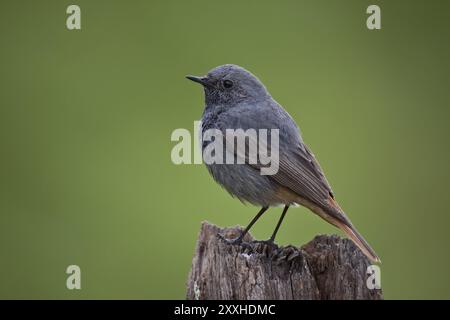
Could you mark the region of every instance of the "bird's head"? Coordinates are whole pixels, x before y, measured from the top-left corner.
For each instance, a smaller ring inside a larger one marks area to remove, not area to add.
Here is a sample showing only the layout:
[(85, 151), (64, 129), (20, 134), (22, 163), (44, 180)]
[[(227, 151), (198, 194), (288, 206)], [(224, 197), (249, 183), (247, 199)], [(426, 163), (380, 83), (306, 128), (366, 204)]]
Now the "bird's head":
[(248, 71), (238, 65), (226, 64), (215, 68), (208, 72), (206, 76), (199, 77), (195, 76), (187, 76), (188, 79), (201, 84), (204, 88), (205, 96), (205, 101), (207, 106), (222, 105), (233, 105), (242, 102), (255, 102), (267, 98), (269, 95), (264, 85), (260, 82), (258, 78)]

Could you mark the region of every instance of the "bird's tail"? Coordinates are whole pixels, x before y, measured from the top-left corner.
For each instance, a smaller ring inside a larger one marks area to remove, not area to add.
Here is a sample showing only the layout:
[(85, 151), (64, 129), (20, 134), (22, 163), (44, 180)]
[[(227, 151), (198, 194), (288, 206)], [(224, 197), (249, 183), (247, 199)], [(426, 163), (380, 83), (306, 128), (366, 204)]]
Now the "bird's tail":
[(382, 263), (379, 257), (360, 233), (356, 229), (343, 211), (334, 199), (329, 199), (330, 206), (326, 213), (314, 211), (317, 213), (323, 218), (330, 223), (334, 225), (343, 231), (358, 247), (372, 262), (377, 263)]
[(305, 206), (331, 224), (337, 227), (343, 231), (368, 258), (370, 260), (375, 263), (381, 263), (381, 260), (365, 239), (363, 237), (356, 229), (346, 215), (337, 202), (331, 197), (328, 200), (328, 205), (324, 206), (320, 206), (299, 196), (296, 196), (294, 202)]
[(329, 205), (326, 216), (321, 218), (323, 218), (343, 231), (358, 247), (371, 261), (377, 263), (381, 263), (381, 260), (372, 248), (367, 242), (364, 238), (353, 225), (339, 205), (332, 197), (328, 201)]
[(343, 223), (337, 226), (358, 246), (361, 250), (371, 261), (376, 263), (380, 263), (381, 261), (378, 256), (368, 243), (358, 231), (351, 225), (347, 225)]

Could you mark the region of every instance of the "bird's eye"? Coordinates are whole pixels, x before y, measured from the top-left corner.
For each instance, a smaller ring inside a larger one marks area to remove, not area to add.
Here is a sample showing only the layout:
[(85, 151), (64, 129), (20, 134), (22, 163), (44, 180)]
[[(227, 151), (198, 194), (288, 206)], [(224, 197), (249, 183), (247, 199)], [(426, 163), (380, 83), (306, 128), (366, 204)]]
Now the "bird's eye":
[(223, 82), (223, 86), (226, 88), (231, 88), (233, 86), (233, 82), (230, 80), (224, 80)]

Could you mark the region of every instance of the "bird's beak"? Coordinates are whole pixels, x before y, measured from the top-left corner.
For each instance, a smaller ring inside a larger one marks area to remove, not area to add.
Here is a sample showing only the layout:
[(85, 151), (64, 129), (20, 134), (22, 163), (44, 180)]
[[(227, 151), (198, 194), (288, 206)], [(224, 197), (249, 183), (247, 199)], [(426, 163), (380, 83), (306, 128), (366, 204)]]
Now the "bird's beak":
[(192, 81), (202, 84), (204, 86), (208, 86), (207, 77), (200, 77), (188, 75), (187, 77), (186, 75), (186, 78)]

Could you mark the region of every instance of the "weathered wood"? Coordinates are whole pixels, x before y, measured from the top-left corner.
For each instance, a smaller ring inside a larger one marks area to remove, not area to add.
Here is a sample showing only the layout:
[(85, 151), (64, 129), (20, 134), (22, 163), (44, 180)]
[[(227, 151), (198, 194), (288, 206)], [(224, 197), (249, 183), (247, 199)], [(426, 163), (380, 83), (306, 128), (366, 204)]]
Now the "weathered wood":
[(254, 239), (248, 234), (244, 239), (244, 245), (229, 245), (218, 236), (219, 232), (227, 238), (235, 238), (241, 231), (240, 227), (222, 229), (203, 221), (201, 228), (193, 261), (187, 284), (187, 299), (222, 299), (231, 300), (240, 299), (244, 300), (251, 299), (367, 299), (374, 300), (383, 299), (381, 290), (368, 289), (366, 283), (367, 278), (366, 269), (371, 263), (350, 240), (341, 238), (337, 236), (317, 236), (310, 242), (300, 248), (289, 246), (285, 247), (269, 246), (263, 243), (249, 243)]

